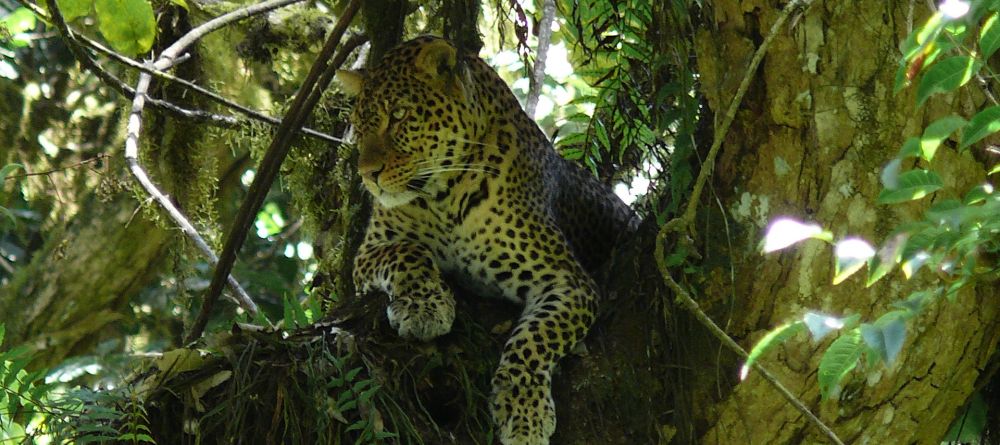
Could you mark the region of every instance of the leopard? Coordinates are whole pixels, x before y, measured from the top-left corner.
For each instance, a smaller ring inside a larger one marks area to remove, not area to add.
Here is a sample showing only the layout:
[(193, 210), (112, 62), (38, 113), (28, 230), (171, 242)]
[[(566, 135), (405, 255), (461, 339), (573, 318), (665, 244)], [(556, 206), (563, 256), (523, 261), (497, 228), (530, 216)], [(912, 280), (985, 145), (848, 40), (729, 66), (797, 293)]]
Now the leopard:
[(557, 426), (551, 387), (556, 364), (582, 340), (595, 320), (600, 294), (595, 275), (614, 247), (639, 226), (636, 213), (580, 164), (564, 159), (494, 69), (476, 54), (458, 49), (451, 41), (435, 36), (420, 36), (390, 49), (374, 67), (364, 70), (339, 70), (336, 75), (341, 90), (355, 101), (350, 115), (360, 180), (373, 199), (371, 214), (363, 240), (354, 259), (353, 283), (360, 294), (378, 290), (390, 296), (385, 316), (399, 336), (425, 342), (449, 332), (456, 315), (455, 285), (479, 294), (508, 299), (524, 306), (512, 328), (491, 381), (490, 410), (499, 440), (504, 445), (547, 445)]

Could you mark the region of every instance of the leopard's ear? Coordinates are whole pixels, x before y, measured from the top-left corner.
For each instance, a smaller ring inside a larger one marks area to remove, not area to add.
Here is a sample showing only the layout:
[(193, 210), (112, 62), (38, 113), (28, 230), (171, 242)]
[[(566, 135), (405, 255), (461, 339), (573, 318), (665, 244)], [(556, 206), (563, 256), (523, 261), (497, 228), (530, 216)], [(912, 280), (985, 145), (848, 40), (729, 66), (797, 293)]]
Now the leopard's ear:
[(443, 90), (447, 93), (463, 100), (466, 94), (463, 85), (465, 66), (459, 61), (457, 49), (444, 39), (435, 39), (424, 45), (420, 50), (414, 61), (416, 69), (427, 78), (430, 84)]
[(349, 97), (356, 97), (361, 93), (364, 83), (367, 77), (363, 71), (337, 70), (335, 76), (340, 85), (342, 91)]

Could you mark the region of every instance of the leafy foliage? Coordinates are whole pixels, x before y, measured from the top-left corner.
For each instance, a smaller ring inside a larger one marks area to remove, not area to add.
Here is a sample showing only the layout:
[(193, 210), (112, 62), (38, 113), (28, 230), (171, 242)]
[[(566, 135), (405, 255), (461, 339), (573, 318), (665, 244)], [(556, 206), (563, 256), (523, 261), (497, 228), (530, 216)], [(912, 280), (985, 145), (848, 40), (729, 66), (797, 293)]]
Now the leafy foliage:
[[(1000, 247), (1000, 196), (988, 182), (965, 191), (963, 199), (940, 199), (927, 209), (922, 220), (902, 224), (894, 230), (877, 251), (859, 238), (836, 242), (834, 284), (838, 284), (867, 265), (866, 287), (871, 287), (898, 265), (907, 280), (923, 269), (933, 272), (939, 283), (927, 289), (921, 289), (894, 303), (894, 308), (873, 322), (857, 325), (843, 323), (841, 335), (825, 349), (818, 368), (819, 387), (824, 398), (835, 397), (845, 377), (858, 366), (862, 356), (868, 356), (866, 367), (870, 369), (879, 363), (891, 367), (897, 362), (907, 339), (907, 324), (926, 307), (943, 297), (951, 301), (963, 287), (980, 280), (997, 280), (999, 269), (996, 260)], [(985, 60), (1000, 47), (1000, 30), (997, 23), (1000, 6), (997, 2), (981, 2), (966, 17), (948, 17), (939, 12), (911, 34), (901, 47), (902, 57), (896, 84), (897, 92), (916, 82), (916, 106), (922, 106), (935, 95), (957, 91), (982, 72), (993, 79)], [(958, 151), (964, 151), (1000, 130), (1000, 109), (995, 105), (977, 112), (970, 120), (955, 115), (945, 116), (928, 125), (921, 136), (908, 138), (894, 159), (888, 162), (881, 175), (884, 188), (878, 196), (878, 203), (893, 205), (925, 198), (944, 188), (946, 183), (929, 165), (944, 142), (957, 131), (961, 133)], [(777, 220), (765, 237), (764, 244), (780, 249), (822, 232), (817, 225)], [(753, 348), (753, 359), (790, 336), (782, 335), (790, 325), (786, 324), (774, 329)], [(919, 167), (901, 172), (905, 160), (917, 158)], [(980, 412), (972, 414), (972, 431), (981, 431)], [(798, 236), (789, 236), (787, 227), (802, 227)], [(960, 441), (964, 437), (954, 429), (948, 436)], [(975, 39), (979, 51), (966, 41)], [(999, 167), (992, 165), (988, 174), (996, 173)], [(978, 39), (974, 36), (970, 29), (978, 29)], [(982, 26), (969, 26), (980, 21)]]
[[(647, 1), (603, 2), (558, 1), (557, 5), (565, 17), (566, 37), (572, 44), (574, 60), (586, 67), (578, 72), (596, 88), (595, 94), (577, 98), (573, 103), (594, 109), (593, 113), (577, 113), (568, 117), (563, 127), (563, 136), (556, 140), (557, 147), (567, 158), (580, 160), (602, 179), (616, 178), (628, 184), (636, 177), (650, 180), (669, 175), (672, 181), (660, 181), (661, 186), (670, 188), (672, 198), (655, 211), (659, 214), (675, 210), (693, 177), (689, 163), (693, 155), (693, 135), (699, 113), (694, 73), (686, 63), (693, 51), (689, 41), (679, 37), (675, 40), (649, 38), (656, 26), (653, 22), (654, 8), (663, 8), (659, 15), (671, 17), (672, 24), (682, 28), (689, 23), (687, 2), (677, 0), (659, 6)], [(671, 57), (655, 56), (662, 51), (671, 51)], [(674, 35), (685, 36), (683, 29), (677, 29)]]
[[(111, 440), (126, 443), (155, 443), (149, 432), (147, 410), (132, 391), (94, 391), (77, 387), (67, 389), (56, 379), (46, 378), (47, 370), (26, 371), (26, 367), (34, 359), (23, 345), (6, 351), (0, 351), (0, 442), (32, 443), (36, 439), (43, 439), (53, 443), (93, 443)], [(0, 344), (3, 340), (4, 325), (0, 324)]]

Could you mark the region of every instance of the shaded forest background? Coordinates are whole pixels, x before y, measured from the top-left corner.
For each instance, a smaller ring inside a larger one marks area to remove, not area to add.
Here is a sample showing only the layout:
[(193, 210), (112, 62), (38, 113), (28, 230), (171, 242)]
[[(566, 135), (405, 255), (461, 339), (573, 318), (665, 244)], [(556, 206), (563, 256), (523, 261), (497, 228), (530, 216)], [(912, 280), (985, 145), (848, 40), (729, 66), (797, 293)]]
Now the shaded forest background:
[[(425, 33), (444, 35), (494, 65), (564, 157), (578, 162), (632, 203), (645, 220), (639, 236), (620, 246), (602, 276), (606, 298), (599, 321), (579, 350), (561, 362), (554, 389), (559, 419), (554, 443), (880, 443), (997, 442), (996, 346), (1000, 331), (996, 301), (997, 197), (986, 186), (996, 169), (991, 27), (996, 21), (997, 2), (972, 2), (972, 11), (952, 18), (921, 2), (625, 1), (286, 1), (197, 39), (168, 73), (152, 75), (135, 160), (217, 254), (236, 242), (232, 274), (257, 308), (225, 298), (205, 312), (216, 267), (137, 181), (126, 150), (134, 90), (142, 83), (138, 61), (170, 52), (175, 41), (212, 18), (243, 9), (245, 3), (135, 0), (112, 12), (103, 0), (35, 3), (0, 0), (0, 311), (4, 328), (0, 337), (0, 441), (215, 443), (493, 443), (492, 427), (486, 407), (490, 375), (518, 308), (465, 294), (453, 333), (425, 345), (397, 339), (384, 319), (384, 297), (354, 295), (348, 272), (370, 206), (354, 171), (355, 150), (345, 139), (349, 104), (334, 85), (322, 91), (278, 169), (265, 154), (283, 132), (279, 120), (301, 109), (296, 99), (317, 59), (362, 67), (402, 40)], [(761, 255), (772, 222), (784, 216), (802, 224), (781, 226), (793, 238), (811, 238), (790, 249)], [(246, 241), (228, 241), (254, 188), (263, 202), (251, 209)], [(863, 237), (880, 250), (854, 262), (839, 241)], [(349, 27), (334, 52), (324, 53), (324, 42), (341, 21)], [(150, 36), (116, 33), (116, 24), (141, 30), (147, 7)], [(746, 358), (735, 349), (751, 350), (761, 368), (739, 375)], [(196, 92), (190, 84), (213, 91), (231, 103)], [(875, 261), (903, 266), (888, 276)], [(274, 167), (274, 182), (258, 179)]]

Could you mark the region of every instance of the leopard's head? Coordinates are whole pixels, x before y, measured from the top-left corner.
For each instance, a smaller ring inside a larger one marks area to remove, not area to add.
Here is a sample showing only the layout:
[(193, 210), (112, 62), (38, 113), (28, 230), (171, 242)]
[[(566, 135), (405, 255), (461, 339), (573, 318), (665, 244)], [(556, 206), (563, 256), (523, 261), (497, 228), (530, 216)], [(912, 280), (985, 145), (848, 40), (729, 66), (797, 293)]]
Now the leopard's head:
[(483, 108), (476, 103), (466, 61), (449, 41), (434, 37), (422, 37), (404, 43), (388, 52), (377, 67), (367, 72), (339, 71), (337, 77), (344, 92), (357, 98), (351, 117), (359, 150), (358, 168), (365, 186), (384, 207), (393, 207), (407, 203), (420, 196), (432, 196), (447, 187), (447, 180), (461, 170), (474, 168), (466, 164), (467, 152), (479, 140), (487, 125)]

